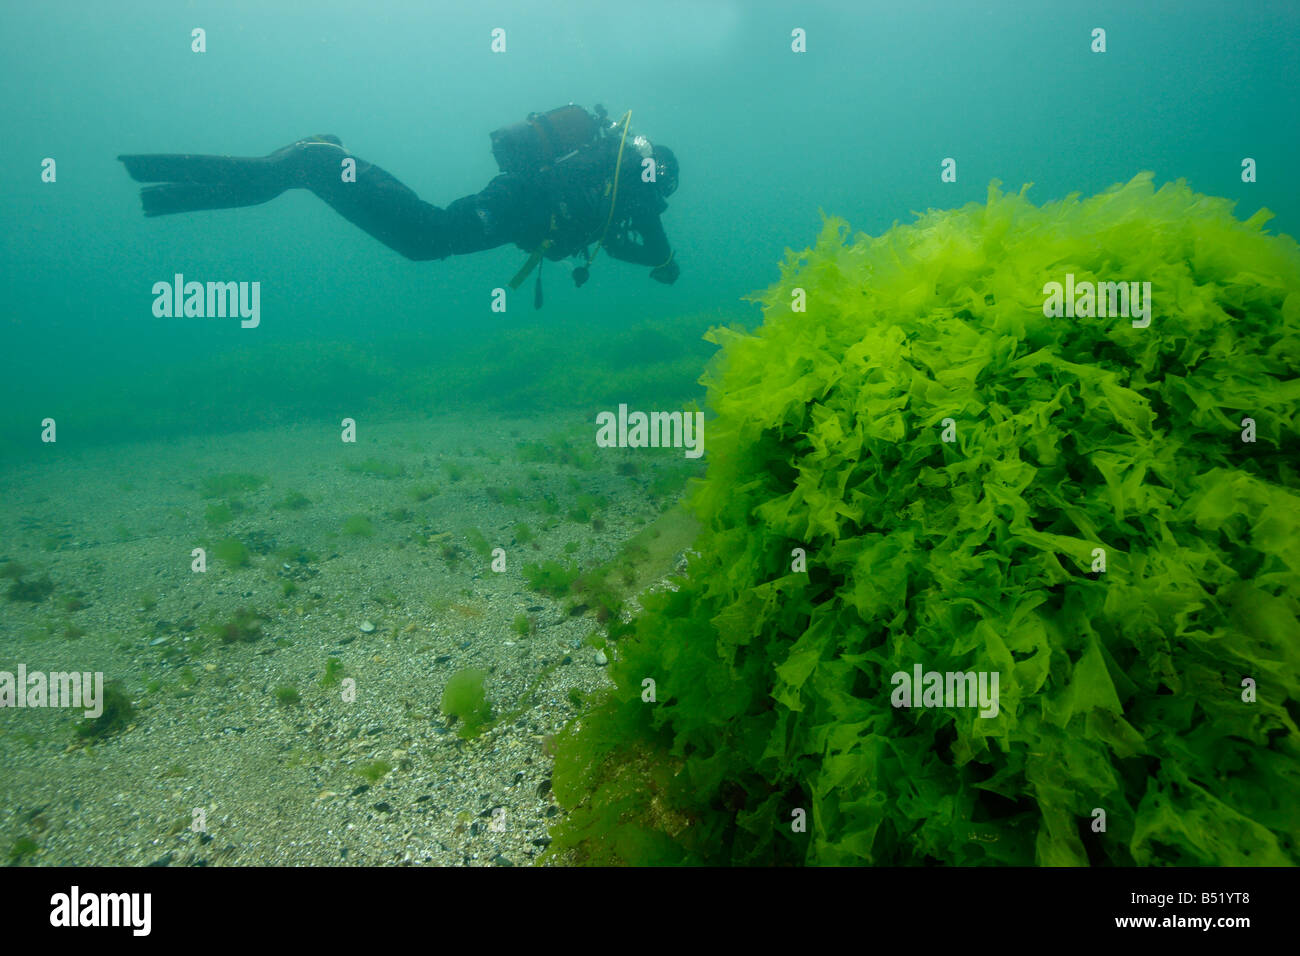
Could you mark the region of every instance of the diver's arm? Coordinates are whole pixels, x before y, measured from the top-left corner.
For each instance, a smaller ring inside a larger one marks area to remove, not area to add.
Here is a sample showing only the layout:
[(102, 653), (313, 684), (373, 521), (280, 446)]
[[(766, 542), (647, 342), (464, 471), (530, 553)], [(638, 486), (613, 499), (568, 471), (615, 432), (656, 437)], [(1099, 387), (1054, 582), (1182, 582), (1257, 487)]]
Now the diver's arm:
[[(651, 275), (658, 280), (669, 283), (674, 282), (679, 273), (673, 253), (658, 215), (648, 213), (633, 217), (628, 228), (612, 233), (603, 245), (612, 257), (635, 264), (653, 267)], [(640, 242), (633, 241), (628, 234), (634, 231), (642, 237)]]

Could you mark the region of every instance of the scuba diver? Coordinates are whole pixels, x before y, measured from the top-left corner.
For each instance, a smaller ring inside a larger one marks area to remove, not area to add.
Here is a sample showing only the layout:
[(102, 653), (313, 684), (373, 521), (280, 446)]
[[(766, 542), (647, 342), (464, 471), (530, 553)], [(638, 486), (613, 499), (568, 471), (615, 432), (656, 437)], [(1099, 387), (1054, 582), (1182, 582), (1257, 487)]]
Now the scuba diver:
[(135, 181), (158, 184), (140, 190), (144, 213), (151, 216), (262, 204), (291, 188), (307, 188), (358, 227), (412, 261), (439, 259), (515, 243), (531, 255), (509, 285), (515, 289), (536, 269), (535, 307), (542, 305), (540, 261), (580, 256), (583, 261), (572, 273), (577, 287), (588, 281), (590, 265), (601, 248), (616, 259), (651, 267), (650, 278), (671, 285), (680, 271), (660, 220), (678, 181), (678, 164), (671, 150), (630, 132), (630, 112), (612, 121), (600, 105), (592, 113), (572, 103), (492, 132), (492, 149), (501, 171), (482, 191), (439, 208), (425, 202), (386, 171), (351, 154), (334, 135), (319, 135), (296, 142), (261, 158), (178, 154), (136, 154), (118, 156)]

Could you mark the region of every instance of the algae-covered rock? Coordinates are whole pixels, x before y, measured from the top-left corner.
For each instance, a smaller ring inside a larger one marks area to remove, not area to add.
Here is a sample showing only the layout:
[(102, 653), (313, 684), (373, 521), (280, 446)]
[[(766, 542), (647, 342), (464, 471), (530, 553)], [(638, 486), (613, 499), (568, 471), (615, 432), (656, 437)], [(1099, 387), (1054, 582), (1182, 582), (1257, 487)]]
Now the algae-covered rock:
[(618, 688), (558, 741), (553, 791), (572, 810), (552, 848), (578, 861), (865, 864), (1281, 864), (1298, 862), (1300, 643), (1300, 445), (1296, 433), (1300, 378), (1300, 250), (1292, 239), (1265, 234), (1266, 212), (1238, 222), (1228, 201), (1195, 194), (1182, 182), (1154, 189), (1149, 173), (1094, 197), (1036, 205), (992, 186), (986, 203), (927, 213), (874, 239), (829, 219), (815, 248), (786, 257), (780, 281), (760, 296), (765, 322), (756, 332), (713, 330), (721, 351), (705, 381), (715, 416), (707, 425), (708, 470), (690, 502), (704, 527), (682, 588), (652, 597), (610, 669)]

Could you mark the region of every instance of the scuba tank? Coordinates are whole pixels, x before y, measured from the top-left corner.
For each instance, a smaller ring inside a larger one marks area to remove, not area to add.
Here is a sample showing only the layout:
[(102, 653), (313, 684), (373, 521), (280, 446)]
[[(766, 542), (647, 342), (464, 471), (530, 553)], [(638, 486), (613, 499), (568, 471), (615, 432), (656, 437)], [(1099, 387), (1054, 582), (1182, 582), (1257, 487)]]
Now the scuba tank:
[(595, 142), (601, 131), (601, 117), (594, 116), (581, 106), (571, 104), (543, 113), (532, 113), (522, 122), (500, 128), (490, 133), (493, 155), (503, 173), (527, 174), (548, 166)]
[[(630, 121), (630, 110), (619, 122), (611, 122), (603, 106), (596, 104), (593, 114), (573, 103), (544, 113), (532, 113), (523, 122), (500, 128), (490, 134), (493, 154), (502, 172), (523, 175), (532, 175), (573, 157), (584, 150), (598, 145), (606, 137), (616, 137), (619, 145), (613, 183), (606, 186), (610, 196), (609, 214), (596, 251), (604, 240), (617, 197), (618, 175)], [(534, 309), (540, 308), (543, 301), (540, 265), (553, 243), (549, 235), (531, 254), (529, 259), (509, 282), (510, 289), (517, 289), (533, 270), (537, 272), (534, 294)], [(574, 271), (575, 283), (580, 287), (587, 279), (593, 254), (585, 250), (587, 265)], [(551, 236), (556, 231), (556, 220), (552, 215)]]

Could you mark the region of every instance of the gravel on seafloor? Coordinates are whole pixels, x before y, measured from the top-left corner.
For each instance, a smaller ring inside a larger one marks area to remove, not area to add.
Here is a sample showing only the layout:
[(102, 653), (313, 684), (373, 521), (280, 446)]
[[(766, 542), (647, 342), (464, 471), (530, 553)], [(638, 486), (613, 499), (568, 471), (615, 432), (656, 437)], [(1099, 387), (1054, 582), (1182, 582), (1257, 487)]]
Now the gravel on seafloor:
[[(561, 812), (551, 793), (548, 739), (581, 711), (573, 702), (608, 687), (609, 651), (583, 641), (600, 627), (593, 618), (528, 588), (521, 565), (550, 559), (590, 569), (607, 561), (667, 504), (647, 492), (658, 467), (681, 467), (680, 450), (597, 450), (593, 427), (565, 417), (512, 420), (463, 418), (369, 426), (357, 446), (343, 445), (329, 429), (296, 428), (67, 451), (56, 460), (6, 464), (0, 559), (50, 577), (55, 591), (41, 602), (6, 601), (2, 671), (97, 671), (121, 683), (138, 708), (130, 728), (87, 746), (74, 733), (81, 713), (55, 709), (0, 710), (0, 856), (33, 865), (525, 865), (537, 861)], [(481, 669), (498, 723), (469, 740), (439, 706), (444, 681), (463, 667)], [(519, 443), (541, 441), (563, 430), (590, 459), (587, 466), (519, 460)], [(211, 631), (243, 607), (256, 611), (260, 634), (251, 642), (224, 644)], [(230, 472), (263, 475), (261, 486), (205, 499), (201, 479)], [(498, 574), (464, 542), (471, 527), (506, 554), (507, 570)], [(249, 546), (249, 565), (231, 568), (213, 557), (212, 544), (228, 536)], [(584, 493), (606, 499), (595, 524), (569, 519), (569, 503)], [(343, 663), (340, 685), (322, 682), (329, 657)], [(208, 548), (208, 571), (191, 570), (194, 547)], [(209, 505), (230, 504), (232, 517), (209, 524)], [(547, 495), (561, 504), (558, 522), (537, 507)], [(367, 517), (371, 533), (343, 530), (355, 514)], [(311, 502), (301, 509), (276, 507), (296, 492)], [(520, 614), (532, 622), (527, 636), (514, 628)]]

